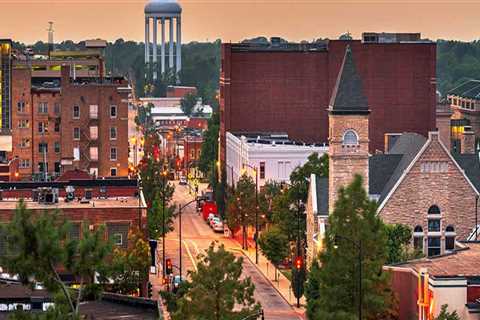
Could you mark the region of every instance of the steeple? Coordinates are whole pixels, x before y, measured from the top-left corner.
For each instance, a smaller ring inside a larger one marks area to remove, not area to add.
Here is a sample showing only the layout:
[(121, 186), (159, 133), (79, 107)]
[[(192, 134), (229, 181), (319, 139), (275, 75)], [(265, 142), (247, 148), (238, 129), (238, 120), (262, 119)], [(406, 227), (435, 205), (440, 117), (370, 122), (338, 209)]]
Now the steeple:
[(349, 45), (346, 48), (345, 54), (330, 101), (329, 109), (328, 109), (331, 114), (337, 114), (364, 115), (369, 113), (368, 104), (367, 99), (363, 92), (362, 81), (357, 72), (351, 49)]

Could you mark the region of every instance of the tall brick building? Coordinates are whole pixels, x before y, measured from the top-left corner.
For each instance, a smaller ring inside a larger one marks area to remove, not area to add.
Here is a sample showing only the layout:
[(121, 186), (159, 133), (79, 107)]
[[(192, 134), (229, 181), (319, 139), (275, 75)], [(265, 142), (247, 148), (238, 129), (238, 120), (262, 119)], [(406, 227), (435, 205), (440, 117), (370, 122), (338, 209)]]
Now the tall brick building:
[(128, 172), (128, 99), (131, 89), (124, 78), (104, 77), (104, 64), (101, 50), (62, 52), (52, 52), (48, 60), (31, 60), (31, 57), (18, 54), (12, 63), (11, 120), (12, 149), (9, 158), (18, 162), (18, 179), (44, 179), (45, 173), (49, 176), (57, 176), (66, 171), (73, 169), (81, 169), (95, 176), (126, 176)]
[(287, 44), (274, 41), (268, 44), (222, 44), (222, 65), (220, 83), (221, 147), (221, 160), (225, 160), (225, 132), (286, 132), (293, 140), (320, 143), (327, 142), (328, 132), (328, 114), (327, 109), (347, 45), (352, 48), (353, 55), (358, 64), (358, 70), (371, 111), (369, 125), (370, 152), (384, 149), (384, 133), (416, 132), (423, 135), (435, 129), (435, 110), (436, 44), (430, 41), (422, 41), (419, 34), (365, 34), (362, 40), (334, 40), (305, 44)]

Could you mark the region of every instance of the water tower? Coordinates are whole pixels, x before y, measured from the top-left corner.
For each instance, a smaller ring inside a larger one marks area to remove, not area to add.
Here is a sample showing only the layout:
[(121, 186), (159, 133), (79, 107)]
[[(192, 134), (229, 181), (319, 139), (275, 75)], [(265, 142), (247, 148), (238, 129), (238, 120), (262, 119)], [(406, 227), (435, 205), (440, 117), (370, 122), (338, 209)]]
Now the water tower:
[[(158, 70), (161, 74), (174, 71), (177, 76), (181, 69), (181, 19), (182, 7), (174, 0), (150, 0), (146, 5), (144, 10), (145, 16), (145, 61), (147, 73), (147, 79), (153, 79), (154, 83), (158, 76)], [(161, 28), (160, 57), (158, 54), (157, 27), (160, 22)], [(168, 55), (166, 52), (166, 36), (165, 32), (166, 26), (169, 28), (168, 37)], [(153, 45), (150, 39), (150, 31), (152, 31), (152, 35)], [(152, 21), (152, 28), (149, 26)], [(168, 68), (167, 65), (167, 55), (168, 57)], [(160, 58), (160, 63), (157, 62)]]

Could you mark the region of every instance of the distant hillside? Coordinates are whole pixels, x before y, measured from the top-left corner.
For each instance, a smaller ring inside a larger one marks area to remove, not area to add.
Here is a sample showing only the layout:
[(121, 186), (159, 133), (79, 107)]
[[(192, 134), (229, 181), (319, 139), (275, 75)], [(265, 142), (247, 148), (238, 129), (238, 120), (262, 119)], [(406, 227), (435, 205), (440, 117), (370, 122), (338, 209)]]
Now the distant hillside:
[[(443, 94), (466, 79), (473, 78), (480, 79), (480, 41), (467, 42), (439, 40), (437, 48), (437, 88)], [(182, 71), (181, 75), (182, 85), (197, 86), (202, 94), (208, 100), (213, 99), (218, 85), (220, 66), (220, 39), (212, 43), (191, 42), (182, 46)], [(112, 43), (108, 43), (106, 51), (106, 59), (107, 71), (127, 76), (135, 82), (137, 93), (141, 95), (144, 87), (144, 47), (143, 43), (119, 39)], [(64, 50), (73, 50), (83, 48), (84, 42), (75, 43), (71, 41), (66, 41), (56, 44), (56, 48)], [(38, 42), (33, 45), (33, 50), (46, 52), (47, 44), (43, 42)], [(243, 42), (263, 43), (269, 41), (264, 36), (246, 40)], [(25, 48), (23, 44), (15, 43), (16, 48)]]

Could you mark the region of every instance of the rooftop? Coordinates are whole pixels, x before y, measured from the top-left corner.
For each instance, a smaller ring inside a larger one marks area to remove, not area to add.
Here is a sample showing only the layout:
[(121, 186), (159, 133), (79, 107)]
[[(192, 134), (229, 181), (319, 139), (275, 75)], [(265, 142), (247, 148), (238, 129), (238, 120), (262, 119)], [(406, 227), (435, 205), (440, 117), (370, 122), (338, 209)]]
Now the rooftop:
[(154, 15), (159, 14), (159, 15), (164, 14), (181, 14), (182, 10), (181, 6), (174, 0), (150, 0), (146, 5), (144, 9), (144, 13), (146, 14), (150, 14)]
[[(97, 209), (112, 208), (139, 208), (139, 201), (138, 197), (127, 197), (119, 196), (117, 197), (110, 197), (106, 199), (100, 198), (93, 198), (88, 203), (83, 203), (76, 199), (72, 201), (66, 202), (64, 197), (60, 197), (58, 203), (50, 204), (35, 202), (31, 199), (25, 199), (25, 203), (28, 209), (39, 209), (43, 210), (58, 209), (75, 209), (80, 208), (84, 209), (93, 208)], [(3, 198), (0, 202), (0, 210), (14, 210), (18, 203), (19, 198)]]
[(463, 83), (458, 86), (447, 92), (447, 95), (459, 96), (460, 97), (474, 99), (480, 99), (480, 80), (476, 80), (472, 79)]
[(464, 250), (460, 250), (448, 255), (440, 256), (432, 258), (425, 258), (403, 264), (399, 266), (406, 267), (410, 267), (418, 271), (422, 268), (427, 268), (430, 275), (436, 277), (480, 277), (480, 268), (478, 267), (480, 264), (480, 243), (467, 243), (468, 249)]
[(294, 146), (292, 145), (301, 146), (309, 146), (326, 147), (326, 144), (307, 144), (300, 141), (296, 141), (289, 139), (288, 134), (284, 132), (232, 132), (230, 133), (239, 138), (245, 137), (247, 143), (265, 144), (272, 145), (287, 145)]

